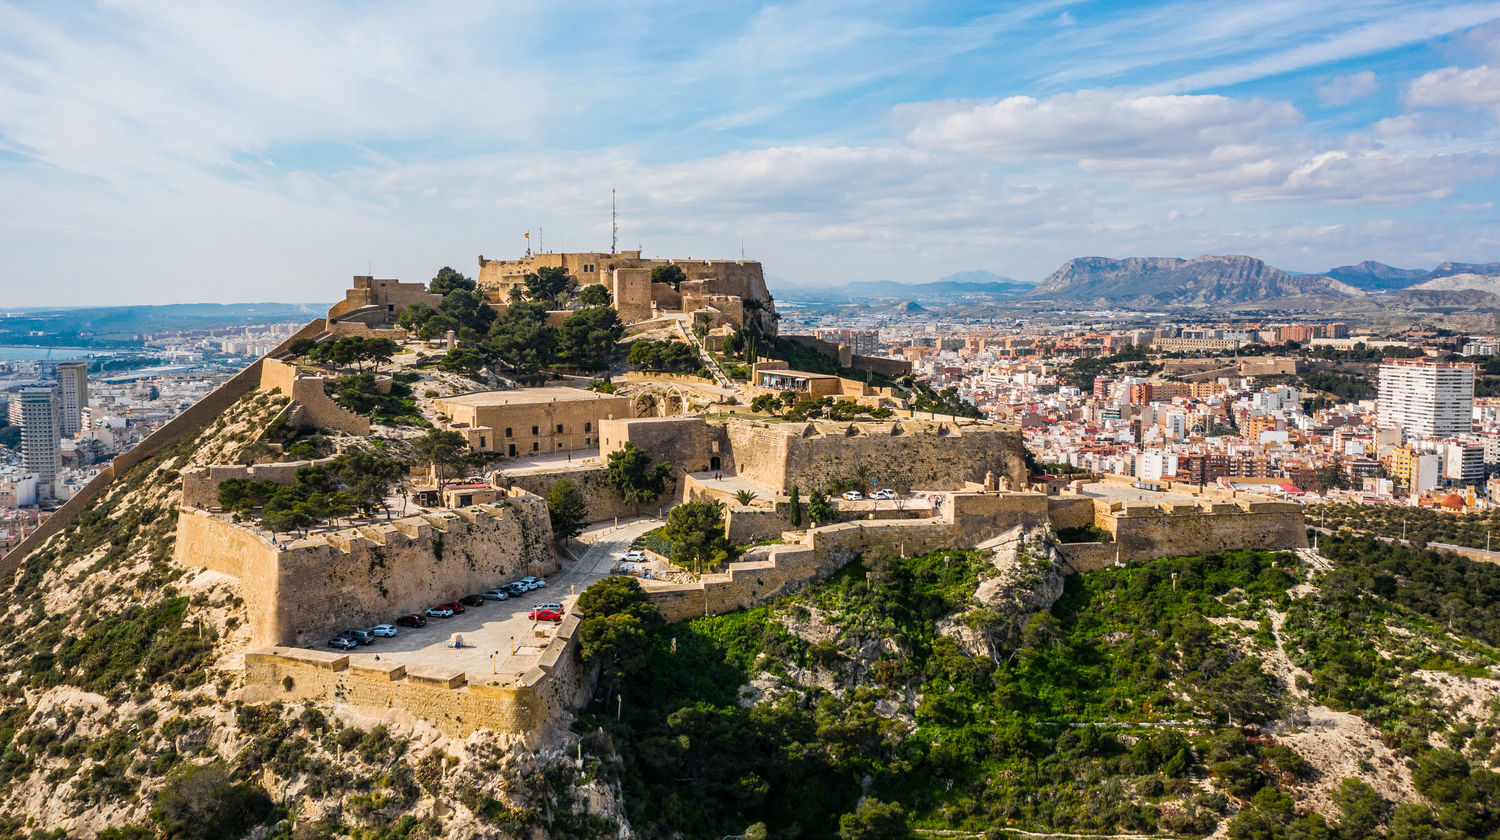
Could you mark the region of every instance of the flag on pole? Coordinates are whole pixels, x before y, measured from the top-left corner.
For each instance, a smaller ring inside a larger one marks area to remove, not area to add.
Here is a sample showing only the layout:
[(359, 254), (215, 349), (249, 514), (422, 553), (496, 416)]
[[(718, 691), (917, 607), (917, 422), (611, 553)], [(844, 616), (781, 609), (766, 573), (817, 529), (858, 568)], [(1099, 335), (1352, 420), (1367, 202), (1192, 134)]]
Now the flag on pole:
[(528, 239), (529, 239), (529, 232), (523, 234), (524, 237)]

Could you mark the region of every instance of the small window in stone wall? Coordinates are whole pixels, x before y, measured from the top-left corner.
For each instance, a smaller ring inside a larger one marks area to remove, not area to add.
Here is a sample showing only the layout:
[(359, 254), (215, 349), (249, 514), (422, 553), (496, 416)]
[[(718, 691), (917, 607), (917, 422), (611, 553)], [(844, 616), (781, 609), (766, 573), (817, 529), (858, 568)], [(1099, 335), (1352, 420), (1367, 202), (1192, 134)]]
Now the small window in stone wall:
[(557, 424), (555, 428), (555, 433), (559, 435), (564, 434), (564, 424)]
[(513, 436), (513, 427), (506, 427), (505, 432), (505, 437), (509, 438)]
[(539, 434), (539, 427), (535, 425), (531, 427), (531, 433), (534, 437)]
[(592, 424), (588, 420), (585, 423), (585, 432), (590, 434)]

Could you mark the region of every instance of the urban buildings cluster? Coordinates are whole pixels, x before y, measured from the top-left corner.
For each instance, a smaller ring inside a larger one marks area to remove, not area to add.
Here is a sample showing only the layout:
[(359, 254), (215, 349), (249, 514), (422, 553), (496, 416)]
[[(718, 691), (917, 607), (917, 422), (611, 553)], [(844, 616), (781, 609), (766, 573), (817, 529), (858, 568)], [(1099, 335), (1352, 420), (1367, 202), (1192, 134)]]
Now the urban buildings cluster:
[[(989, 417), (1018, 423), (1035, 458), (1053, 470), (1129, 476), (1146, 486), (1169, 482), (1212, 485), (1304, 500), (1334, 499), (1373, 503), (1400, 503), (1460, 510), (1500, 504), (1500, 441), (1500, 399), (1476, 397), (1476, 365), (1495, 352), (1495, 338), (1414, 331), (1388, 335), (1335, 323), (1155, 325), (1149, 329), (1018, 323), (1010, 328), (945, 322), (903, 323), (897, 320), (835, 328), (816, 317), (799, 319), (793, 308), (789, 332), (813, 332), (820, 338), (851, 343), (853, 334), (877, 333), (873, 354), (911, 360), (914, 373), (939, 389), (951, 387)], [(1337, 398), (1301, 382), (1323, 359), (1335, 359), (1333, 378), (1367, 382), (1359, 398)], [(1089, 376), (1079, 360), (1113, 357), (1136, 346), (1152, 352), (1141, 363)], [(1357, 371), (1375, 362), (1378, 374), (1368, 377)]]

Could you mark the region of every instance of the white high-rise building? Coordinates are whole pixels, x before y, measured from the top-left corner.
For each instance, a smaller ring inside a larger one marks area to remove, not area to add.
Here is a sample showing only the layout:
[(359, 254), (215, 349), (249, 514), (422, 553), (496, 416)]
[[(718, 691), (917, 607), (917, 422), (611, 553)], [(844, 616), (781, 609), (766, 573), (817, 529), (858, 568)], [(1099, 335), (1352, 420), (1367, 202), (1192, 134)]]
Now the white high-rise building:
[(1434, 361), (1427, 359), (1387, 359), (1380, 364), (1378, 416), (1379, 425), (1384, 428), (1399, 426), (1407, 437), (1451, 437), (1469, 433), (1471, 429), (1475, 371), (1473, 364)]
[(23, 468), (35, 474), (37, 479), (37, 495), (40, 500), (55, 498), (55, 483), (61, 468), (59, 401), (56, 387), (27, 387), (12, 399), (10, 406), (10, 423), (21, 429), (21, 440), (18, 448), (21, 455)]
[(60, 431), (65, 436), (76, 436), (82, 428), (82, 412), (88, 405), (88, 389), (87, 370), (88, 366), (86, 362), (65, 362), (56, 365), (56, 377), (59, 384), (60, 418)]

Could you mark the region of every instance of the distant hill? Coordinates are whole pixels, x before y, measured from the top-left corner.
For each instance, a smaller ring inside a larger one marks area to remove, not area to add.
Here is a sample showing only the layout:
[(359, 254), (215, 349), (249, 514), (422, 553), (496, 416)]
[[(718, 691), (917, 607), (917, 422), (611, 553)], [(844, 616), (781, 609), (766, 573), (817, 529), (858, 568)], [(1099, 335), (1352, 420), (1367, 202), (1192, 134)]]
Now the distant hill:
[(828, 287), (810, 287), (774, 282), (773, 293), (780, 300), (817, 303), (890, 300), (935, 303), (953, 302), (976, 298), (1011, 298), (1021, 296), (1033, 286), (982, 270), (970, 270), (949, 275), (932, 282), (911, 284), (888, 281), (858, 281)]
[(1420, 269), (1405, 269), (1393, 267), (1379, 262), (1367, 260), (1356, 265), (1338, 267), (1325, 272), (1326, 275), (1354, 287), (1371, 291), (1382, 291), (1404, 289), (1431, 278), (1431, 272)]
[[(1468, 288), (1490, 289), (1492, 284), (1485, 284), (1484, 279), (1500, 276), (1500, 262), (1477, 264), (1445, 262), (1430, 270), (1397, 268), (1374, 261), (1367, 261), (1354, 265), (1330, 269), (1325, 275), (1360, 289), (1371, 291), (1392, 291), (1415, 288), (1426, 288), (1450, 290)], [(1479, 285), (1459, 285), (1427, 286), (1429, 282), (1443, 278), (1462, 278), (1458, 283), (1476, 283)]]
[(1241, 255), (1205, 256), (1189, 259), (1150, 257), (1125, 258), (1087, 257), (1071, 259), (1026, 295), (1030, 299), (1103, 306), (1154, 307), (1212, 307), (1273, 300), (1283, 298), (1332, 297), (1361, 297), (1362, 291), (1331, 278), (1317, 275), (1293, 275), (1257, 259)]

